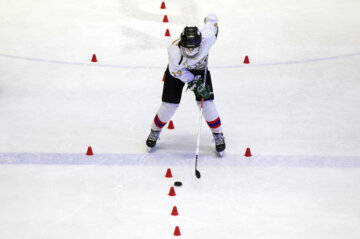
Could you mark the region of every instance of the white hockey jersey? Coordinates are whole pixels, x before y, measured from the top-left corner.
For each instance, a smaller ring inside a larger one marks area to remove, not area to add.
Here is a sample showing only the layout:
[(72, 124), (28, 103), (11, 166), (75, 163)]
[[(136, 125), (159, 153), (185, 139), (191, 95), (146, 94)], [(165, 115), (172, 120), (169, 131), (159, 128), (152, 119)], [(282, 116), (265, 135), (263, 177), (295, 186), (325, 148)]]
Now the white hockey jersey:
[(218, 30), (218, 20), (215, 14), (211, 14), (205, 18), (205, 23), (204, 27), (201, 31), (202, 37), (199, 54), (195, 57), (190, 59), (185, 56), (182, 56), (179, 46), (180, 39), (175, 40), (168, 48), (169, 70), (172, 76), (186, 83), (190, 82), (194, 79), (194, 75), (189, 70), (204, 70), (207, 63), (207, 57), (209, 53), (210, 48), (216, 41)]

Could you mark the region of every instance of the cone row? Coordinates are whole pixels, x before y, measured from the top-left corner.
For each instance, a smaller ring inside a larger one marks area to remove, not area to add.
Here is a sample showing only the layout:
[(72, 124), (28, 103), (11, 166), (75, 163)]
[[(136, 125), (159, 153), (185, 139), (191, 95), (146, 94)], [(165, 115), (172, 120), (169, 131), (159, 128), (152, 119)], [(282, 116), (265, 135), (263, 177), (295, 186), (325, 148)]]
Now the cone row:
[[(173, 206), (171, 213), (171, 216), (178, 216), (179, 214), (177, 207), (178, 206)], [(176, 226), (173, 233), (174, 236), (181, 236), (180, 227), (178, 226)], [(174, 187), (171, 187), (168, 195), (170, 196), (174, 196), (176, 195)], [(169, 167), (166, 172), (166, 176), (164, 177), (172, 177), (171, 169)]]

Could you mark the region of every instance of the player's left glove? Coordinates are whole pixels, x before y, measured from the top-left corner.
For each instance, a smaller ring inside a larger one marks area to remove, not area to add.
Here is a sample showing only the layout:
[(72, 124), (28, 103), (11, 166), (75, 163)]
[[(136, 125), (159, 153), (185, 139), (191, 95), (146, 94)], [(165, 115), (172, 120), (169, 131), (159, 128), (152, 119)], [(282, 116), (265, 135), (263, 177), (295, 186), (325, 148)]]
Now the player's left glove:
[(189, 89), (194, 92), (195, 96), (198, 98), (204, 98), (204, 100), (205, 100), (209, 99), (212, 93), (211, 91), (210, 93), (210, 86), (208, 85), (204, 86), (202, 83), (202, 79), (201, 76), (196, 76), (193, 80), (188, 83), (188, 89)]

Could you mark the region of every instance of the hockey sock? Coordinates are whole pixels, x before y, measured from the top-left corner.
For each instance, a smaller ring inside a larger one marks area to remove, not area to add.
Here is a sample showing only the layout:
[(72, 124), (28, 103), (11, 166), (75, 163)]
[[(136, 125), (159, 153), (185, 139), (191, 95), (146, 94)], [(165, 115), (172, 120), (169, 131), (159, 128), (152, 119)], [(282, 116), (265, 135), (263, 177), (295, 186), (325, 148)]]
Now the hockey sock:
[(171, 118), (175, 112), (179, 105), (180, 104), (177, 104), (162, 102), (158, 111), (152, 123), (151, 127), (153, 130), (160, 131), (167, 123)]
[[(204, 101), (203, 110), (203, 115), (212, 133), (222, 133), (222, 129), (220, 117), (219, 116), (215, 105), (212, 99), (207, 101)], [(201, 107), (201, 102), (197, 102), (198, 106)]]

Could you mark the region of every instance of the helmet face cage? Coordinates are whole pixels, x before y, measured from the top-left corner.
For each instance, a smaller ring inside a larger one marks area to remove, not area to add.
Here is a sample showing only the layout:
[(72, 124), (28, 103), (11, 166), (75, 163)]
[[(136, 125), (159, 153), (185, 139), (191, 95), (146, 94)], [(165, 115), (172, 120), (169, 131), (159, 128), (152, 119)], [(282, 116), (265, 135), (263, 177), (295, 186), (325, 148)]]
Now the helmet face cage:
[(201, 33), (196, 26), (192, 27), (185, 27), (182, 33), (181, 32), (180, 47), (181, 51), (183, 55), (189, 58), (192, 58), (199, 54), (201, 41), (202, 40)]
[(200, 46), (195, 48), (188, 48), (181, 46), (180, 47), (182, 55), (187, 57), (188, 58), (192, 58), (196, 57), (199, 54), (200, 50)]

